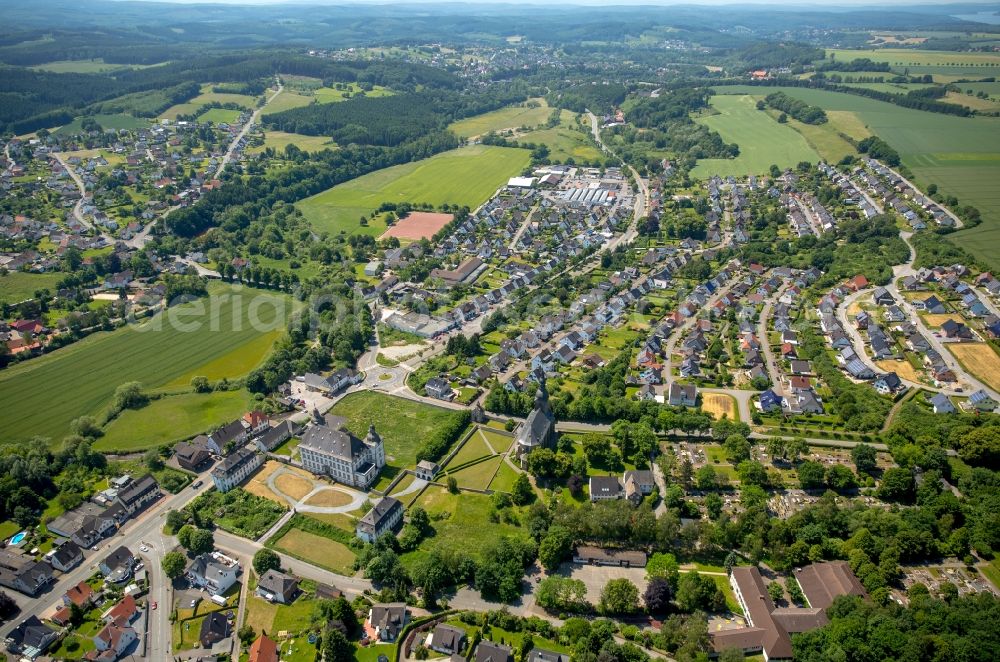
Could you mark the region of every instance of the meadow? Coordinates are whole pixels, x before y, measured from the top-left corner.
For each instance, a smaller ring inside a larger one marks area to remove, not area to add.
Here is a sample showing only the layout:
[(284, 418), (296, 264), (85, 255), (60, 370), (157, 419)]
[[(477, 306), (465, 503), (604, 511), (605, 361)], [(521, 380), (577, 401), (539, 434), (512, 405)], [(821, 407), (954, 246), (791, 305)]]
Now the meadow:
[(283, 153), (286, 145), (294, 145), (305, 152), (314, 152), (326, 149), (336, 149), (337, 145), (327, 137), (321, 136), (310, 136), (288, 132), (268, 130), (264, 134), (264, 145), (248, 148), (250, 153), (260, 152), (267, 148), (272, 148), (279, 153)]
[(294, 92), (290, 91), (286, 88), (282, 93), (269, 102), (267, 108), (267, 112), (275, 113), (303, 106), (308, 105), (313, 101), (312, 97)]
[(756, 100), (746, 93), (738, 96), (716, 95), (709, 101), (718, 114), (700, 117), (696, 121), (719, 133), (726, 142), (739, 144), (741, 154), (734, 159), (702, 159), (691, 173), (696, 176), (706, 178), (714, 174), (722, 176), (756, 174), (765, 173), (772, 163), (782, 167), (794, 166), (801, 161), (817, 162), (820, 156), (806, 141), (804, 137), (789, 126), (780, 124), (766, 113), (756, 109)]
[(211, 430), (213, 426), (240, 418), (251, 406), (251, 399), (248, 392), (242, 389), (235, 391), (221, 391), (204, 394), (192, 393), (165, 396), (138, 410), (127, 410), (107, 426), (104, 435), (95, 442), (95, 449), (107, 452), (117, 451), (130, 452), (156, 447), (186, 439)]
[(0, 301), (8, 303), (17, 303), (33, 297), (36, 290), (46, 289), (54, 293), (57, 283), (65, 276), (57, 273), (49, 273), (37, 274), (22, 272), (5, 272), (0, 274)]
[(571, 158), (576, 162), (593, 162), (601, 159), (602, 155), (600, 151), (591, 140), (588, 126), (581, 130), (576, 127), (576, 115), (563, 109), (560, 116), (560, 122), (558, 126), (551, 128), (544, 128), (528, 132), (518, 136), (518, 140), (525, 143), (545, 144), (550, 149), (550, 160), (564, 162)]
[(516, 129), (523, 126), (534, 127), (545, 123), (548, 119), (551, 112), (544, 99), (539, 98), (530, 100), (521, 105), (502, 108), (491, 112), (460, 120), (451, 124), (448, 128), (459, 137), (468, 138), (482, 135), (492, 131), (500, 131), (506, 129)]
[(253, 96), (229, 93), (217, 93), (212, 91), (214, 84), (208, 83), (202, 85), (200, 94), (187, 102), (172, 106), (160, 115), (159, 118), (174, 120), (180, 115), (188, 115), (196, 113), (206, 104), (216, 102), (221, 104), (234, 103), (249, 110), (256, 106), (257, 99)]
[[(1000, 179), (1000, 118), (975, 117), (966, 118), (903, 108), (884, 102), (848, 94), (824, 90), (795, 88), (767, 88), (768, 91), (780, 90), (807, 103), (824, 107), (835, 126), (850, 112), (871, 132), (880, 136), (899, 152), (903, 162), (914, 174), (916, 185), (937, 184), (940, 192), (957, 197), (961, 203), (974, 205), (982, 212), (983, 222), (977, 227), (948, 235), (950, 239), (993, 268), (1000, 268), (1000, 188), (996, 184)], [(719, 94), (730, 95), (760, 94), (761, 89), (749, 86), (716, 87)]]
[(229, 124), (237, 122), (241, 114), (241, 111), (219, 108), (211, 108), (198, 116), (198, 122), (210, 122), (216, 124), (224, 123)]
[[(318, 103), (330, 103), (343, 101), (358, 95), (361, 89), (356, 83), (347, 83), (344, 90), (326, 87), (321, 87), (314, 90), (314, 97)], [(374, 97), (372, 98), (391, 96), (393, 92), (381, 86), (375, 85), (372, 90), (365, 91), (363, 96)]]
[(366, 227), (359, 224), (359, 217), (369, 215), (384, 202), (426, 203), (435, 206), (444, 204), (463, 205), (474, 209), (484, 202), (511, 177), (521, 172), (529, 164), (530, 156), (526, 150), (477, 145), (444, 152), (429, 158), (380, 170), (344, 183), (296, 203), (306, 218), (320, 232), (381, 235), (387, 227), (382, 219), (371, 219)]
[[(97, 114), (92, 116), (95, 121), (104, 129), (134, 129), (146, 127), (150, 126), (150, 120), (143, 118), (139, 118), (124, 114)], [(82, 129), (82, 117), (78, 117), (68, 124), (58, 128), (54, 133), (59, 134), (72, 134), (79, 133)]]
[[(209, 287), (212, 298), (172, 307), (166, 315), (161, 314), (141, 324), (106, 333), (97, 333), (69, 346), (10, 368), (0, 373), (0, 398), (5, 404), (7, 441), (23, 441), (36, 435), (59, 440), (68, 433), (70, 421), (84, 415), (100, 416), (111, 401), (116, 388), (125, 382), (138, 381), (149, 391), (180, 381), (179, 388), (186, 390), (191, 375), (204, 375), (210, 379), (242, 377), (262, 362), (274, 341), (282, 331), (293, 304), (284, 296), (244, 288), (237, 299), (235, 289), (217, 282)], [(251, 310), (264, 325), (275, 328), (255, 329), (250, 323)]]

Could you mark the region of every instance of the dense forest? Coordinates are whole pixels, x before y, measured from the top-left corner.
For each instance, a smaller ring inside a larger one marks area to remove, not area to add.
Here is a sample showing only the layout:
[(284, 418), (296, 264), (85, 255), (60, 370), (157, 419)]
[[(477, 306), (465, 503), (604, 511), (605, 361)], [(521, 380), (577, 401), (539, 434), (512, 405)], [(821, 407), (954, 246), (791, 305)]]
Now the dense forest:
[(331, 136), (340, 145), (358, 144), (369, 145), (396, 146), (436, 130), (443, 130), (451, 121), (497, 109), (513, 103), (523, 102), (527, 97), (523, 85), (495, 86), (470, 95), (444, 90), (432, 90), (382, 97), (357, 97), (338, 103), (311, 105), (263, 116), (266, 127), (302, 134)]

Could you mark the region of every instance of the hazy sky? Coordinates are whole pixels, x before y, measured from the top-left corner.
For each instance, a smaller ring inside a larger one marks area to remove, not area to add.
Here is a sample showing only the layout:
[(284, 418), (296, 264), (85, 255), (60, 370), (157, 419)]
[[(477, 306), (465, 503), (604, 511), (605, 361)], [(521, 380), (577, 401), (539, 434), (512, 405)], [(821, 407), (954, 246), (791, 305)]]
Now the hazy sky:
[(143, 1), (205, 4), (308, 4), (333, 5), (368, 4), (488, 4), (499, 5), (508, 4), (581, 5), (769, 5), (786, 8), (797, 7), (809, 7), (833, 9), (849, 6), (854, 7), (873, 6), (905, 6), (961, 4), (966, 5), (974, 4), (1000, 6), (997, 0), (896, 0), (750, 0), (743, 1), (737, 0), (138, 0)]

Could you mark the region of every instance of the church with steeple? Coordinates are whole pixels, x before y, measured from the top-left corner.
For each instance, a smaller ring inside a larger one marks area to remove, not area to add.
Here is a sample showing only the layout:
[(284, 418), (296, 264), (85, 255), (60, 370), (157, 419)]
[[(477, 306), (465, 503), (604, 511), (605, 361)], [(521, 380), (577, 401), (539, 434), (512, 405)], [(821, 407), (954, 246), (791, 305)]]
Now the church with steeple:
[(516, 436), (517, 442), (517, 455), (522, 458), (536, 448), (542, 447), (555, 448), (557, 438), (555, 417), (549, 403), (548, 394), (544, 380), (541, 380), (537, 391), (533, 409), (517, 430)]

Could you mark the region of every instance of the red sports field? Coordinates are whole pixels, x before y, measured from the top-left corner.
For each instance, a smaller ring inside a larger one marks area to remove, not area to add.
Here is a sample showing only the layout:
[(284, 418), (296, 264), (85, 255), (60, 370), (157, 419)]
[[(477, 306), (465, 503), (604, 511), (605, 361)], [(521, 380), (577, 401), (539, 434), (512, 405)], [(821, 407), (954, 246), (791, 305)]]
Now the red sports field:
[(429, 239), (446, 225), (453, 220), (453, 215), (448, 213), (424, 212), (412, 212), (405, 218), (398, 221), (379, 238), (395, 237), (401, 239), (407, 239), (416, 241), (425, 238)]

